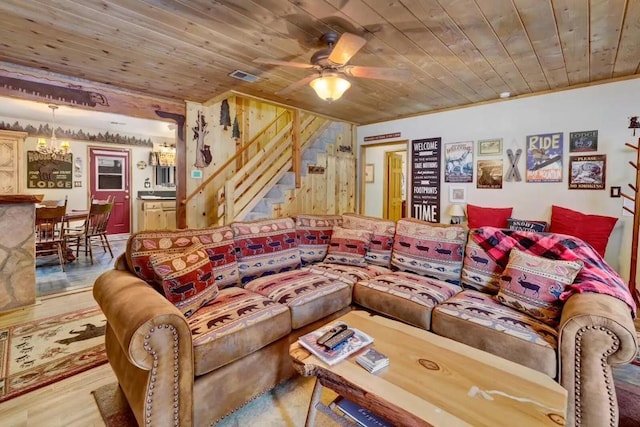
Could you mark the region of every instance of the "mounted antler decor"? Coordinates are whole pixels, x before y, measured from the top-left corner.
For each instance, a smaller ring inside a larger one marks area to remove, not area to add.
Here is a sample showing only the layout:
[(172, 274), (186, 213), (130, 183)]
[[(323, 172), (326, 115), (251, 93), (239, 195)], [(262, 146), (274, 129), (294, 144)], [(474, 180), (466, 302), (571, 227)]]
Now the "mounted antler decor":
[[(634, 210), (623, 205), (623, 209), (632, 214), (634, 218), (633, 222), (632, 235), (631, 256), (629, 282), (629, 289), (633, 297), (637, 304), (640, 303), (636, 283), (638, 247), (638, 238), (640, 222), (640, 199), (638, 196), (638, 190), (640, 187), (640, 139), (639, 137), (637, 146), (630, 143), (625, 143), (625, 145), (635, 150), (637, 155), (636, 162), (629, 161), (630, 165), (635, 168), (636, 181), (634, 185), (630, 183), (628, 185), (633, 192), (631, 196), (621, 191), (622, 196), (630, 201), (634, 202)], [(631, 117), (629, 128), (634, 130), (635, 137), (635, 128), (639, 128), (638, 121), (638, 117)]]

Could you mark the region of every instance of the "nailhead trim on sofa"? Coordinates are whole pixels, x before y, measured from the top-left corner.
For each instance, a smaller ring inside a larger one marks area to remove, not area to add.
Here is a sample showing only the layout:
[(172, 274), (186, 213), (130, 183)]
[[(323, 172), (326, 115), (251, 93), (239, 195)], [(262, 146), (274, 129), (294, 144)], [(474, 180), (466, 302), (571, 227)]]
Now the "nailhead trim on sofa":
[[(175, 427), (179, 427), (179, 375), (178, 356), (179, 352), (178, 345), (178, 336), (176, 328), (172, 325), (168, 324), (159, 324), (156, 329), (168, 328), (172, 333), (173, 337), (174, 367), (173, 393), (174, 395), (173, 407), (174, 423)], [(143, 344), (144, 349), (153, 357), (153, 366), (151, 370), (150, 384), (147, 396), (145, 411), (146, 417), (144, 425), (151, 426), (151, 418), (153, 395), (153, 390), (155, 386), (158, 363), (158, 357), (156, 351), (150, 346), (149, 341), (156, 328), (151, 328), (145, 336), (145, 340)]]
[(578, 427), (582, 425), (582, 411), (581, 388), (581, 357), (582, 341), (585, 331), (596, 330), (605, 331), (613, 340), (612, 345), (603, 355), (601, 359), (601, 366), (606, 385), (610, 410), (610, 414), (609, 427), (616, 427), (615, 416), (617, 403), (614, 394), (612, 386), (613, 381), (607, 370), (607, 358), (619, 348), (620, 342), (619, 338), (609, 330), (603, 326), (597, 326), (591, 325), (584, 327), (577, 331), (576, 336), (575, 369), (577, 376), (575, 383), (575, 425)]

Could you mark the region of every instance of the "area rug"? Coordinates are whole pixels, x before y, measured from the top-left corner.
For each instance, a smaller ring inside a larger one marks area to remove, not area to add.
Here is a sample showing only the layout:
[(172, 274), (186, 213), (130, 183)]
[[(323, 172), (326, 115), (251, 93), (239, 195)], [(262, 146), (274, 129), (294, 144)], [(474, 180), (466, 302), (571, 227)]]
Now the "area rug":
[[(216, 424), (215, 427), (244, 427), (248, 426), (275, 427), (295, 427), (304, 425), (314, 383), (314, 378), (296, 377), (279, 385), (270, 391), (249, 402)], [(117, 383), (103, 386), (92, 392), (106, 427), (132, 427), (137, 426), (135, 419)], [(315, 426), (320, 427), (332, 427), (336, 424), (321, 412), (317, 414)], [(330, 390), (324, 388), (321, 400), (327, 406), (337, 395)]]
[(104, 344), (106, 320), (99, 308), (94, 307), (12, 326), (8, 328), (0, 329), (0, 403), (107, 362)]

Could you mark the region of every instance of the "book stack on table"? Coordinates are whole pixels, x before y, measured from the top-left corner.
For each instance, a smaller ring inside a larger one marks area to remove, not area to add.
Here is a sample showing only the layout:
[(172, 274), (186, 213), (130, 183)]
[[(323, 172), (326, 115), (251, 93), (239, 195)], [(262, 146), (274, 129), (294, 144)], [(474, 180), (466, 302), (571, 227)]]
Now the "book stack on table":
[(375, 373), (389, 365), (389, 361), (388, 357), (373, 348), (370, 348), (362, 354), (356, 357), (356, 362), (366, 369), (368, 372)]

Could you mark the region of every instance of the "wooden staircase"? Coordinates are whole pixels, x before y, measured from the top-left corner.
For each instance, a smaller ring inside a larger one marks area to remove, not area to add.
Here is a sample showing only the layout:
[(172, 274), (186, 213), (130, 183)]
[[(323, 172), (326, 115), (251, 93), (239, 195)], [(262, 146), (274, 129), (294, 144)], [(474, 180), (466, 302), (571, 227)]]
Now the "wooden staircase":
[(196, 188), (184, 201), (185, 205), (192, 199), (206, 189), (207, 193), (216, 195), (215, 199), (206, 203), (218, 207), (207, 211), (207, 222), (211, 225), (227, 224), (237, 220), (248, 220), (274, 216), (266, 207), (272, 205), (276, 195), (292, 188), (300, 188), (303, 175), (310, 158), (306, 151), (318, 151), (322, 145), (317, 144), (310, 148), (323, 132), (332, 122), (327, 119), (295, 110), (284, 109), (279, 114), (249, 141), (237, 150), (234, 156), (230, 158)]

